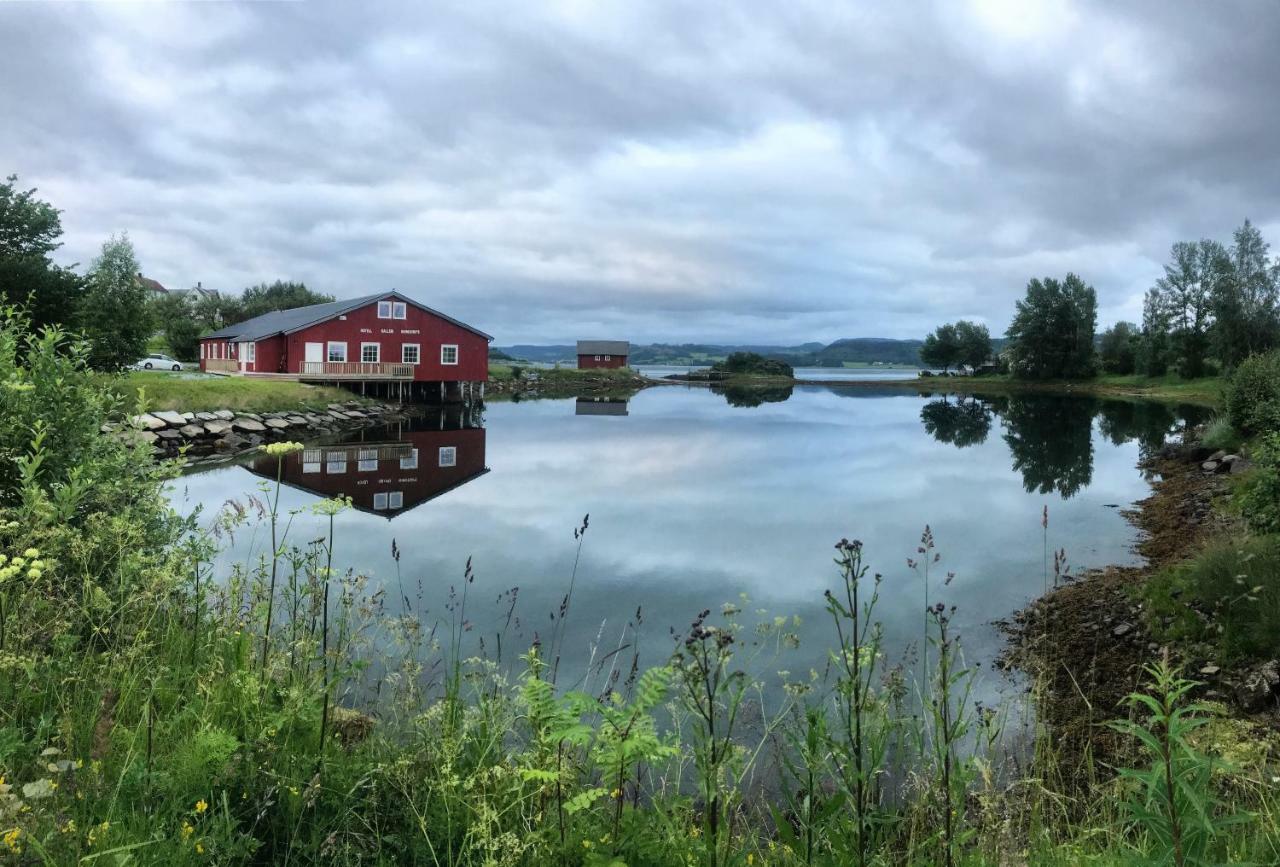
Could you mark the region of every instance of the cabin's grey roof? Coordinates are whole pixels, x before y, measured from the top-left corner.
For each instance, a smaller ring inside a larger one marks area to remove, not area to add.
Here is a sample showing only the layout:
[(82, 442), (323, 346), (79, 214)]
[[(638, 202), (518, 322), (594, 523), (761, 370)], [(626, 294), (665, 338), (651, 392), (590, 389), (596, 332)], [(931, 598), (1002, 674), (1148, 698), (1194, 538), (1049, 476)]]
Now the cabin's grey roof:
[(578, 340), (577, 345), (577, 355), (616, 355), (625, 356), (629, 355), (629, 342), (616, 340)]
[(254, 341), (280, 334), (290, 334), (378, 301), (393, 298), (407, 303), (489, 340), (493, 339), (490, 335), (418, 302), (396, 291), (392, 290), (354, 299), (348, 299), (286, 310), (270, 312), (203, 335), (204, 339), (226, 339), (236, 341)]

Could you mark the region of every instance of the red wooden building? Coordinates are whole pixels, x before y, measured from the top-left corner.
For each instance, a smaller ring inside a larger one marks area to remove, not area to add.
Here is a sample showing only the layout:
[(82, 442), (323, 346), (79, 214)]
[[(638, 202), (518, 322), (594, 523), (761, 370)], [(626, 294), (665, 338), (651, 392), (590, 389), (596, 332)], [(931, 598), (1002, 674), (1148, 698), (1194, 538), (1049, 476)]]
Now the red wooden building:
[(578, 340), (577, 345), (577, 365), (578, 369), (619, 368), (628, 366), (629, 348), (629, 342), (616, 340)]
[(269, 313), (205, 334), (200, 341), (200, 370), (235, 375), (259, 375), (315, 381), (374, 383), (398, 383), (399, 392), (428, 392), (436, 385), (440, 394), (460, 395), (488, 379), (488, 353), (489, 335), (393, 290), (359, 298)]

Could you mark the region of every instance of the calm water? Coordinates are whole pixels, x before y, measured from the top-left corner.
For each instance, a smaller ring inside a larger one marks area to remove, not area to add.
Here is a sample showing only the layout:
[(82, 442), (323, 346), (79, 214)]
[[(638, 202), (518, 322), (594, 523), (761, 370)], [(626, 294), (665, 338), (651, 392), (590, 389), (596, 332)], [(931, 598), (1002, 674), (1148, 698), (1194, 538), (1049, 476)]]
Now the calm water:
[[(1150, 486), (1136, 466), (1143, 446), (1158, 442), (1195, 412), (1155, 404), (1044, 396), (994, 400), (802, 386), (765, 393), (720, 393), (685, 387), (652, 388), (625, 402), (566, 400), (493, 403), (474, 418), (434, 415), (402, 428), (368, 431), (346, 446), (317, 447), (289, 457), (281, 508), (296, 509), (331, 494), (349, 493), (358, 508), (337, 519), (337, 560), (370, 576), (397, 598), (392, 540), (402, 549), (401, 569), (411, 596), (421, 580), (427, 621), (449, 618), (444, 606), (470, 555), (476, 575), (469, 603), (470, 641), (485, 637), (489, 651), (508, 611), (499, 594), (518, 585), (518, 603), (505, 646), (525, 647), (537, 631), (544, 640), (569, 584), (576, 548), (572, 531), (591, 513), (563, 641), (570, 681), (582, 675), (593, 647), (597, 658), (618, 646), (624, 625), (642, 608), (641, 665), (660, 663), (671, 649), (670, 629), (683, 630), (699, 610), (737, 602), (748, 620), (775, 614), (800, 617), (801, 646), (759, 663), (764, 674), (823, 667), (830, 632), (822, 591), (835, 585), (832, 544), (842, 537), (863, 539), (871, 568), (884, 574), (879, 607), (890, 661), (904, 657), (919, 640), (923, 618), (923, 580), (907, 567), (926, 523), (931, 525), (941, 559), (934, 574), (933, 599), (952, 603), (969, 660), (990, 662), (1002, 645), (992, 621), (1007, 616), (1043, 590), (1042, 513), (1048, 506), (1050, 547), (1065, 548), (1073, 569), (1133, 561), (1134, 533), (1119, 511), (1147, 494)], [(242, 497), (275, 472), (274, 458), (185, 475), (173, 488), (176, 505), (216, 510), (226, 499)], [(242, 559), (266, 548), (262, 533), (238, 535), (226, 558)], [(301, 542), (324, 535), (320, 517), (297, 517), (290, 538)]]
[[(918, 376), (918, 370), (913, 368), (801, 368), (794, 369), (795, 378), (800, 381), (870, 381), (890, 379), (912, 379)], [(647, 376), (658, 378), (700, 370), (708, 369), (709, 365), (691, 365), (685, 366), (663, 365), (642, 365), (633, 366), (637, 371)]]

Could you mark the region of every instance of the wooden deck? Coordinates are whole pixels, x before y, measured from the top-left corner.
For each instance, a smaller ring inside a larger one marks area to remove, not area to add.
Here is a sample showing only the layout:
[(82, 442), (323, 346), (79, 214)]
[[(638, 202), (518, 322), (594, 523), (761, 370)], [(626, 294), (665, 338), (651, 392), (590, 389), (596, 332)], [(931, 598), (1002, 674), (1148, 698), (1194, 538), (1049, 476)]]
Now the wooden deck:
[(395, 363), (342, 362), (303, 362), (301, 372), (298, 376), (301, 381), (314, 380), (326, 381), (337, 380), (377, 381), (390, 380), (411, 381), (414, 377), (414, 365)]
[(415, 368), (411, 365), (395, 363), (331, 362), (304, 362), (300, 373), (242, 371), (236, 359), (205, 359), (205, 372), (210, 374), (290, 381), (337, 381), (374, 382), (413, 381)]

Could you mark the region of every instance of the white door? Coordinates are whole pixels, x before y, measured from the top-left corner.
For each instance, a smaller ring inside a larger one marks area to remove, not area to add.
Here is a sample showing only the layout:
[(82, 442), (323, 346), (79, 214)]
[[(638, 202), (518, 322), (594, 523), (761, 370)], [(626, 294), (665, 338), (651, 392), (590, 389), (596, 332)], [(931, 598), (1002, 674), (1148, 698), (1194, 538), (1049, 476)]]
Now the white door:
[(324, 362), (324, 344), (320, 342), (305, 342), (305, 353), (304, 360), (307, 364), (314, 363), (318, 364)]
[(239, 342), (237, 356), (239, 369), (243, 372), (247, 370), (250, 361), (249, 344), (245, 342)]

